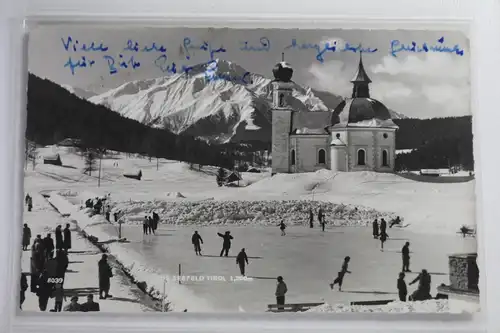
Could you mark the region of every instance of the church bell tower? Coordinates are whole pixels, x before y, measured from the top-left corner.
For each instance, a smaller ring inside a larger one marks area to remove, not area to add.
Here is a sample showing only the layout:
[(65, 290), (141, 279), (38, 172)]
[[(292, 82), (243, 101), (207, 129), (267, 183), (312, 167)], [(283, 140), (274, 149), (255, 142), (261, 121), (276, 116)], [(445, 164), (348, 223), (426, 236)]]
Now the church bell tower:
[(292, 113), (293, 111), (289, 105), (290, 97), (292, 96), (294, 83), (291, 80), (293, 73), (291, 66), (284, 61), (284, 54), (282, 54), (282, 61), (276, 65), (273, 69), (274, 80), (272, 82), (272, 94), (273, 98), (272, 119), (272, 173), (286, 173), (290, 172), (290, 168), (293, 161), (291, 161), (290, 140), (289, 141)]

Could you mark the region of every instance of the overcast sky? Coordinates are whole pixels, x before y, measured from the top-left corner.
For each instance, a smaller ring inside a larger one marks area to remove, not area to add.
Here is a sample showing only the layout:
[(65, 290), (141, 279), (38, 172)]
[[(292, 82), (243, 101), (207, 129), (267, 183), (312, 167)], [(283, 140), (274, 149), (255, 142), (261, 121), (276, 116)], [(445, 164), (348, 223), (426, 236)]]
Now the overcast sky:
[[(165, 46), (169, 64), (172, 60), (178, 65), (192, 65), (210, 60), (210, 55), (203, 51), (189, 50), (189, 61), (183, 45), (184, 38), (189, 37), (193, 45), (200, 45), (206, 40), (214, 50), (222, 46), (228, 51), (214, 55), (215, 57), (232, 61), (249, 71), (272, 78), (272, 68), (281, 58), (281, 53), (285, 51), (285, 59), (294, 69), (294, 82), (318, 89), (349, 97), (352, 87), (351, 81), (359, 61), (359, 53), (347, 52), (325, 52), (323, 64), (316, 59), (317, 51), (312, 49), (285, 49), (295, 38), (299, 44), (308, 43), (323, 46), (327, 42), (337, 41), (337, 48), (341, 49), (346, 43), (379, 50), (373, 53), (363, 53), (363, 61), (368, 74), (373, 82), (371, 86), (371, 96), (381, 101), (390, 108), (411, 117), (421, 118), (470, 115), (470, 67), (469, 40), (459, 32), (356, 30), (263, 30), (162, 28), (148, 29), (91, 29), (72, 26), (40, 28), (30, 33), (29, 52), (29, 68), (30, 72), (58, 83), (88, 90), (101, 91), (116, 87), (128, 81), (166, 75), (155, 64), (155, 59), (163, 53), (157, 52), (139, 52), (123, 51), (129, 39), (138, 42), (141, 49), (154, 43)], [(426, 42), (430, 45), (436, 45), (441, 37), (445, 37), (443, 45), (452, 47), (457, 44), (464, 50), (464, 56), (448, 53), (422, 53), (398, 52), (396, 58), (390, 54), (391, 40), (399, 40), (405, 44)], [(61, 38), (67, 40), (69, 35), (80, 44), (94, 41), (98, 44), (103, 43), (110, 49), (106, 52), (74, 52), (71, 47), (66, 52)], [(120, 68), (117, 74), (111, 75), (104, 55), (113, 56), (118, 64), (120, 54), (127, 60), (132, 56), (142, 64), (134, 70)], [(96, 62), (91, 68), (76, 68), (74, 76), (70, 69), (64, 66), (70, 55), (75, 63), (83, 55)], [(243, 43), (248, 40), (248, 45), (259, 46), (261, 37), (267, 37), (271, 45), (268, 51), (242, 51)]]

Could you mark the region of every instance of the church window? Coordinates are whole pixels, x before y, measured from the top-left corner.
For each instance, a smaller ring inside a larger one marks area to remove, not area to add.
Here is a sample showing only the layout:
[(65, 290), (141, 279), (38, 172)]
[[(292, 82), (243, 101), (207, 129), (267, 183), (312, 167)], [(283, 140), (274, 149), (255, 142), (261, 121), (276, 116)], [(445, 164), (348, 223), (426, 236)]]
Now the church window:
[(383, 136), (384, 139), (387, 139), (388, 138), (388, 134), (386, 133), (384, 133)]
[(326, 151), (323, 149), (319, 149), (318, 154), (318, 164), (326, 164)]
[(285, 106), (284, 103), (284, 94), (280, 94), (279, 97), (279, 107), (283, 107)]
[(357, 164), (360, 165), (366, 165), (366, 160), (365, 162), (366, 157), (366, 153), (364, 149), (359, 149), (357, 153)]
[(295, 151), (293, 148), (291, 151), (291, 165), (295, 165), (295, 161), (296, 157), (295, 155)]
[(382, 166), (387, 166), (385, 167), (389, 166), (388, 159), (388, 152), (387, 150), (383, 150), (382, 155)]
[(336, 136), (337, 139), (340, 139), (341, 136), (340, 133), (337, 133)]

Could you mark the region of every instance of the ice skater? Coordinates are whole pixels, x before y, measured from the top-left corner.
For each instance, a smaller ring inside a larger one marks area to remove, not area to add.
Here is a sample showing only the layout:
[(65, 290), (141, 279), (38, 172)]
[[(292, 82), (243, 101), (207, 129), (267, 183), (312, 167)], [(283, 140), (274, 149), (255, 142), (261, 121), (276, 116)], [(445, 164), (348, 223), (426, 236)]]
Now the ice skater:
[(24, 224), (22, 240), (22, 247), (23, 251), (27, 251), (31, 241), (32, 233), (31, 235), (31, 230), (28, 226), (27, 224)]
[(323, 232), (325, 231), (325, 227), (326, 223), (324, 219), (324, 215), (323, 217), (320, 223), (321, 223), (322, 231)]
[(228, 257), (228, 253), (230, 249), (231, 245), (231, 241), (233, 238), (234, 237), (230, 235), (230, 231), (226, 231), (225, 234), (217, 233), (219, 237), (223, 238), (223, 247), (220, 253), (220, 257), (224, 256)]
[(314, 214), (312, 208), (310, 208), (309, 213), (309, 224), (310, 228), (314, 228), (313, 227)]
[(283, 219), (278, 225), (280, 228), (281, 232), (281, 236), (285, 236), (286, 234), (285, 230), (286, 228), (286, 224), (285, 226)]
[(339, 291), (343, 291), (340, 289), (342, 288), (343, 280), (344, 277), (346, 273), (352, 274), (350, 273), (352, 272), (348, 270), (348, 265), (350, 261), (350, 257), (348, 256), (345, 257), (340, 273), (339, 271), (338, 273), (338, 277), (330, 284), (330, 288), (333, 290), (335, 284), (338, 284), (339, 286)]
[(384, 244), (386, 241), (388, 237), (387, 233), (384, 230), (383, 232), (381, 231), (379, 239), (380, 239), (381, 245), (381, 250), (383, 253), (384, 249)]
[(284, 310), (283, 304), (284, 305), (285, 303), (285, 295), (288, 291), (286, 283), (283, 281), (283, 277), (278, 275), (277, 280), (277, 285), (275, 294), (278, 307), (278, 310)]
[(372, 224), (372, 232), (374, 239), (378, 239), (379, 235), (379, 228), (378, 221), (379, 220), (375, 219)]
[(318, 211), (318, 220), (321, 224), (324, 218), (324, 216), (322, 208), (320, 207)]
[(195, 231), (192, 237), (192, 243), (194, 246), (195, 251), (196, 255), (202, 255), (201, 252), (201, 247), (200, 243), (203, 244), (203, 241), (201, 237), (198, 233), (198, 231)]
[(387, 226), (387, 222), (382, 218), (380, 222), (380, 236), (383, 233), (385, 233), (387, 237), (389, 237), (386, 232)]
[(405, 280), (404, 281), (405, 276), (404, 272), (400, 272), (402, 273), (399, 273), (399, 277), (397, 281), (397, 286), (399, 298), (401, 302), (406, 302), (407, 292), (407, 288)]
[(145, 216), (143, 222), (143, 234), (146, 235), (148, 234), (148, 218), (149, 217)]
[(241, 275), (244, 276), (245, 276), (245, 264), (249, 264), (247, 255), (245, 252), (245, 248), (242, 248), (242, 249), (238, 255), (237, 256), (236, 260), (236, 264), (239, 265)]
[(409, 250), (410, 243), (408, 242), (406, 242), (402, 249), (402, 259), (403, 265), (402, 272), (411, 272), (410, 268), (409, 270), (410, 264), (410, 257), (409, 252), (410, 254), (410, 248)]
[(389, 228), (391, 228), (395, 225), (399, 225), (401, 224), (401, 220), (399, 216), (396, 217), (396, 218), (391, 221)]
[(153, 220), (151, 216), (149, 216), (148, 219), (148, 224), (147, 224), (148, 226), (149, 234), (155, 234), (154, 224)]

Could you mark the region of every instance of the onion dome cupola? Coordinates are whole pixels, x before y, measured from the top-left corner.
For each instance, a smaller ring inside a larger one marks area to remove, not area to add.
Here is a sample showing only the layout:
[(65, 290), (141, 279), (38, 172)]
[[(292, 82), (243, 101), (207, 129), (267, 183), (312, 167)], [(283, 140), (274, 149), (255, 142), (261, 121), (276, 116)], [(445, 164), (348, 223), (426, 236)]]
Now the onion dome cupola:
[(369, 89), (369, 85), (372, 81), (368, 76), (364, 68), (361, 54), (357, 71), (351, 82), (353, 85), (352, 97), (344, 100), (334, 109), (332, 116), (332, 127), (369, 127), (392, 128), (399, 128), (392, 120), (391, 114), (387, 107), (382, 103), (370, 97)]
[(273, 69), (273, 76), (274, 74), (275, 81), (282, 82), (291, 82), (291, 79), (293, 75), (293, 70), (291, 66), (287, 63), (284, 60), (284, 53), (282, 53), (282, 61), (275, 65)]

